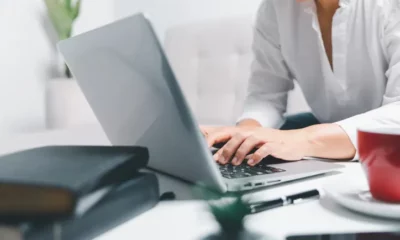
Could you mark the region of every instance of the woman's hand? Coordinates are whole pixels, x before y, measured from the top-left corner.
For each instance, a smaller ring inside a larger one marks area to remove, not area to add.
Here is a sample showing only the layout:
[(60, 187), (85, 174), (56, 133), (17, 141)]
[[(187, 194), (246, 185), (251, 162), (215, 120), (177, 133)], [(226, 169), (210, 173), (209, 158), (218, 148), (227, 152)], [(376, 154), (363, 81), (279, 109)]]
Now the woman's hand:
[(210, 147), (218, 145), (225, 144), (230, 138), (236, 134), (240, 133), (243, 134), (248, 134), (253, 130), (259, 128), (261, 128), (261, 124), (255, 120), (251, 119), (244, 119), (236, 126), (226, 126), (220, 127), (222, 126), (216, 127), (218, 126), (200, 126), (201, 131), (206, 138), (209, 146)]
[(248, 136), (249, 135), (256, 129), (257, 129), (261, 127), (247, 126), (231, 126), (219, 127), (201, 126), (200, 128), (207, 141), (209, 147), (223, 145), (228, 142), (231, 138), (239, 134), (244, 136)]
[(293, 130), (287, 131), (264, 128), (258, 128), (248, 131), (237, 131), (232, 134), (223, 135), (224, 139), (227, 143), (213, 156), (219, 163), (224, 164), (231, 162), (235, 165), (240, 165), (251, 152), (255, 149), (255, 153), (249, 156), (248, 164), (252, 166), (258, 164), (261, 160), (270, 155), (280, 159), (292, 161), (301, 159), (306, 156), (308, 149), (307, 133), (303, 130)]
[[(354, 158), (357, 150), (346, 133), (338, 124), (318, 124), (303, 129), (295, 130), (279, 130), (259, 127), (251, 129), (237, 131), (226, 135), (220, 134), (218, 138), (213, 138), (211, 133), (211, 140), (218, 139), (223, 139), (227, 142), (213, 157), (222, 164), (226, 164), (230, 162), (235, 165), (240, 165), (245, 158), (249, 158), (248, 164), (254, 166), (267, 156), (271, 156), (285, 160), (291, 161), (300, 160), (305, 157), (313, 157), (334, 159), (343, 160), (348, 160)], [(248, 156), (255, 148), (256, 150), (253, 155)]]

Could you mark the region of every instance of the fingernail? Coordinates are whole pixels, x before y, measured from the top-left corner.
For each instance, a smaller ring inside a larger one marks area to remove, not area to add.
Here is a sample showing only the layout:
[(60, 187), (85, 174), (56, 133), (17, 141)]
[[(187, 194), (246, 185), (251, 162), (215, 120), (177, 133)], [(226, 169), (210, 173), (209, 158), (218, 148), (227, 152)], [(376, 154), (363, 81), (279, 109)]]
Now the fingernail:
[(221, 163), (225, 163), (225, 159), (224, 156), (221, 156), (219, 159), (220, 164)]
[(232, 161), (233, 164), (237, 164), (238, 160), (235, 156)]
[(255, 161), (251, 159), (248, 161), (249, 166), (250, 165), (254, 165)]

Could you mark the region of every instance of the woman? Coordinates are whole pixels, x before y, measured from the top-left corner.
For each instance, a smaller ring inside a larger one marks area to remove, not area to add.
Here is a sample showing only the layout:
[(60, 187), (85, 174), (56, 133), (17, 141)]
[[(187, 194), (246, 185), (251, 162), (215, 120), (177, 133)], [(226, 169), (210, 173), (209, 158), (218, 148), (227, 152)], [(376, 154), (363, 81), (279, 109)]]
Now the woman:
[[(296, 160), (306, 157), (316, 157), (338, 159), (356, 159), (356, 136), (358, 127), (385, 127), (400, 128), (400, 0), (264, 0), (259, 10), (255, 28), (253, 49), (255, 57), (244, 112), (237, 125), (230, 127), (201, 127), (210, 146), (220, 143), (227, 143), (214, 155), (218, 163), (240, 165), (248, 157), (247, 163), (254, 166), (269, 155), (286, 160)], [(290, 120), (285, 121), (282, 116), (285, 111), (288, 91), (294, 88), (293, 79), (298, 81), (311, 108), (316, 120), (304, 115), (297, 120), (303, 128), (288, 130)], [(248, 156), (254, 148), (256, 153)]]

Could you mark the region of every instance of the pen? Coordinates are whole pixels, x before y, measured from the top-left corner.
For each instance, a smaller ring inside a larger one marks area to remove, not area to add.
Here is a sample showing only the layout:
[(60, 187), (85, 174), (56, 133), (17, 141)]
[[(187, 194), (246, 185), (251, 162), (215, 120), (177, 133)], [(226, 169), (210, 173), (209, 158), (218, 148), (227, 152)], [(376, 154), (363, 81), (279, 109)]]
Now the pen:
[(282, 196), (282, 197), (278, 199), (261, 202), (258, 202), (249, 204), (249, 210), (250, 214), (253, 214), (272, 209), (276, 208), (293, 204), (296, 204), (320, 198), (320, 194), (318, 190), (310, 190), (312, 191), (308, 191), (300, 193), (287, 196)]

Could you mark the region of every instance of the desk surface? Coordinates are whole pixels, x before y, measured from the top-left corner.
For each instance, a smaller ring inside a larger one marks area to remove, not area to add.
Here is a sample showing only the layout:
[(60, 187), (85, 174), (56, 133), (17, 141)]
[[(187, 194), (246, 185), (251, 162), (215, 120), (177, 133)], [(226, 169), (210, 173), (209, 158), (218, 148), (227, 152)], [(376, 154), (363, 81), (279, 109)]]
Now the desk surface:
[[(364, 231), (381, 231), (400, 230), (400, 222), (378, 219), (354, 213), (336, 204), (326, 197), (322, 197), (321, 201), (315, 201), (271, 210), (248, 217), (245, 223), (248, 229), (265, 235), (267, 239), (284, 239), (287, 235), (294, 234)], [(178, 193), (179, 201), (167, 202), (160, 203), (153, 209), (97, 238), (98, 240), (119, 239), (129, 239), (139, 236), (143, 239), (199, 239), (217, 231), (218, 227), (209, 213), (203, 201), (190, 200), (190, 186), (175, 179), (159, 174), (161, 191), (174, 191)], [(76, 145), (88, 144), (97, 145), (105, 145), (109, 144), (104, 134), (97, 128), (85, 128), (84, 132), (80, 129), (42, 133), (8, 137), (0, 139), (0, 155), (15, 151), (39, 146), (71, 144)], [(365, 177), (359, 163), (343, 163), (345, 168), (336, 173), (266, 188), (247, 195), (253, 199), (258, 200), (275, 198), (280, 196), (317, 188), (322, 189), (324, 185), (340, 181), (359, 182), (365, 182)]]
[[(266, 236), (266, 239), (283, 239), (287, 236), (293, 234), (324, 233), (338, 233), (358, 231), (364, 232), (371, 231), (400, 231), (400, 222), (378, 219), (354, 213), (336, 204), (326, 197), (322, 197), (320, 201), (316, 201), (279, 208), (254, 215), (246, 219), (246, 226), (251, 230)], [(218, 227), (211, 216), (207, 211), (206, 205), (200, 201), (175, 201), (177, 202), (161, 203), (155, 208), (133, 220), (122, 225), (102, 236), (97, 240), (120, 239), (128, 239), (128, 236), (145, 236), (149, 239), (161, 239), (167, 237), (171, 239), (200, 239), (208, 234), (218, 231)], [(320, 188), (324, 185), (340, 180), (358, 181), (364, 177), (361, 167), (356, 163), (345, 163), (346, 168), (339, 174), (305, 180), (261, 190), (251, 195), (258, 199), (266, 199), (275, 198), (283, 194), (294, 193), (310, 189)]]

